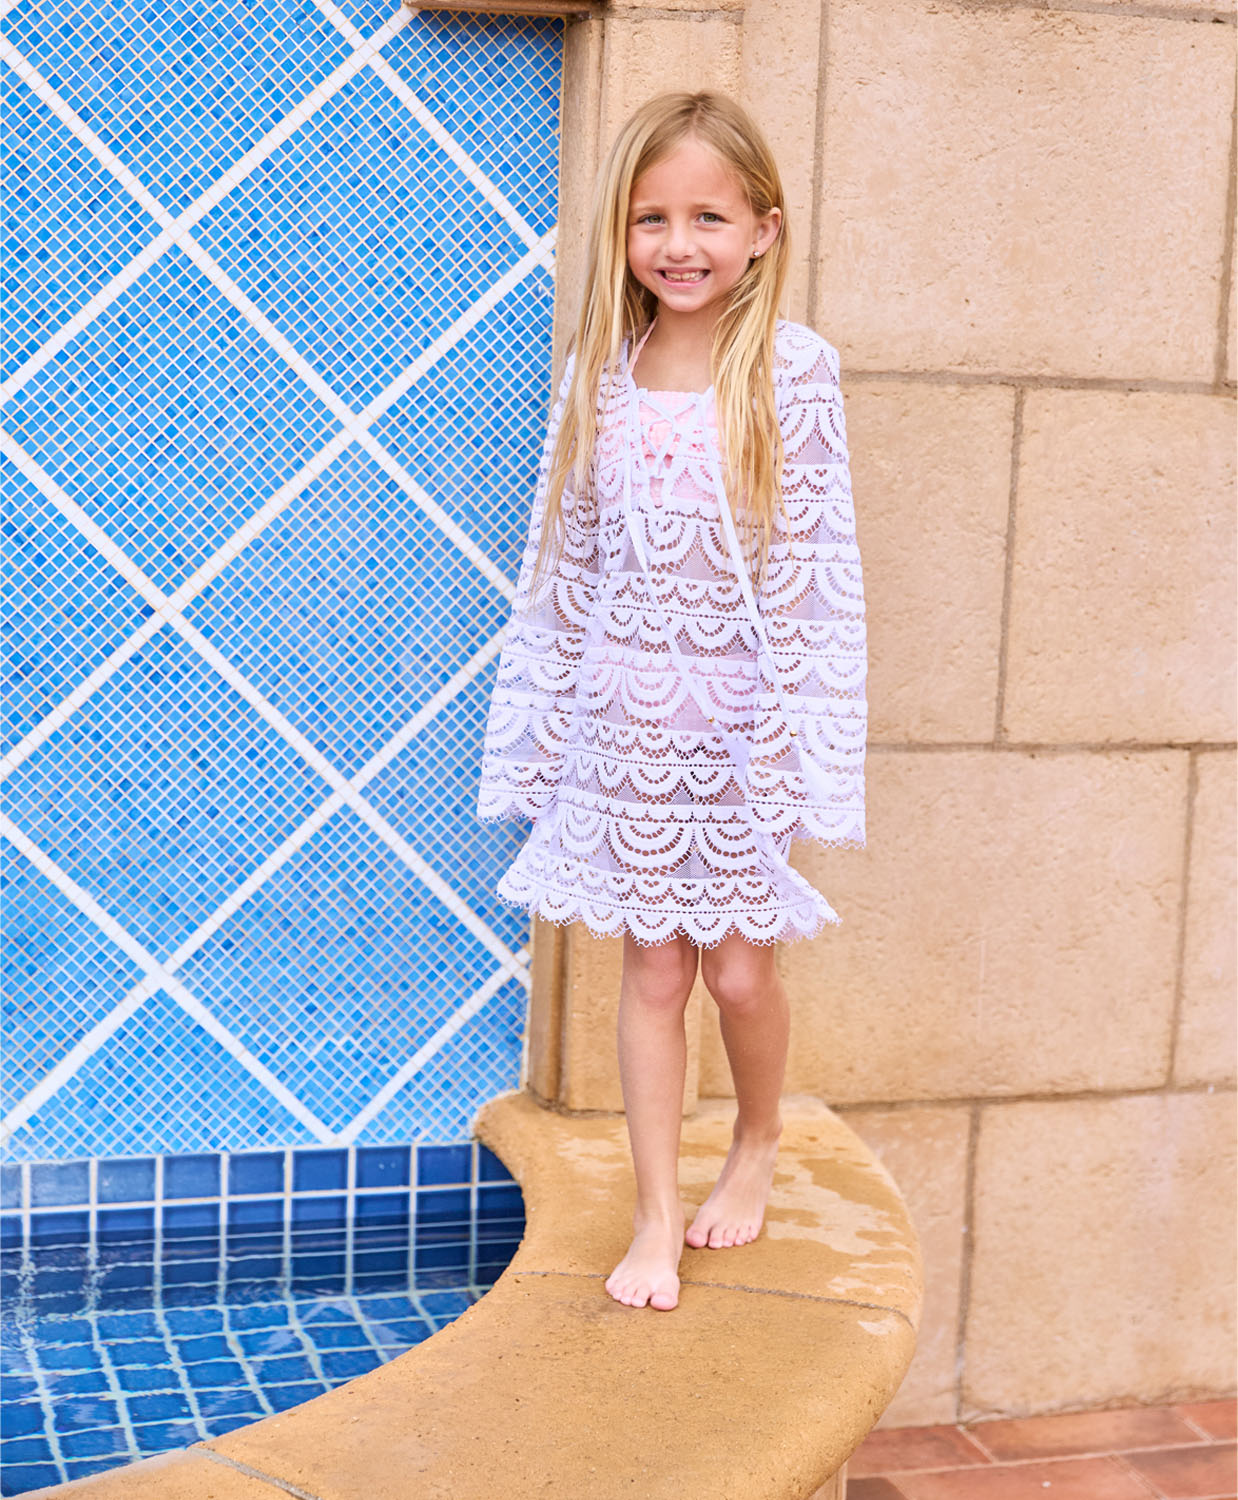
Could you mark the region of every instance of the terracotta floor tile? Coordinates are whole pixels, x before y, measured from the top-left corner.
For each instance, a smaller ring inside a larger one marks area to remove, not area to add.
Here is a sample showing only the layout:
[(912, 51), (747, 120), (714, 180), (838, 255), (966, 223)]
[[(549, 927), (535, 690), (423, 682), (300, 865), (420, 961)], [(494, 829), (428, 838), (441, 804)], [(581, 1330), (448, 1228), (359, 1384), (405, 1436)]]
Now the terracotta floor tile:
[(1177, 1448), (1123, 1454), (1125, 1461), (1151, 1481), (1166, 1500), (1200, 1500), (1204, 1497), (1226, 1496), (1234, 1492), (1236, 1477), (1236, 1447), (1234, 1443), (1203, 1444), (1194, 1448)]
[(906, 1500), (903, 1492), (889, 1479), (877, 1477), (866, 1477), (852, 1478), (849, 1471), (846, 1488), (846, 1500)]
[(1178, 1403), (1174, 1410), (1197, 1425), (1212, 1438), (1224, 1440), (1238, 1437), (1238, 1400), (1229, 1398), (1221, 1400), (1195, 1403)]
[(1018, 1419), (1000, 1419), (971, 1423), (966, 1429), (970, 1437), (1000, 1461), (1055, 1457), (1073, 1454), (1104, 1454), (1132, 1449), (1168, 1447), (1173, 1444), (1197, 1444), (1201, 1439), (1173, 1407), (1139, 1407), (1115, 1410), (1057, 1414)]
[[(871, 1432), (848, 1461), (848, 1475), (862, 1476), (887, 1474), (910, 1469), (941, 1469), (989, 1462), (988, 1456), (972, 1443), (961, 1428), (951, 1425), (882, 1429)], [(1193, 1440), (1198, 1441), (1198, 1435), (1192, 1434)]]
[(1112, 1459), (1093, 1457), (1006, 1465), (989, 1465), (946, 1471), (899, 1474), (897, 1483), (906, 1500), (1048, 1500), (1150, 1500), (1147, 1486), (1140, 1478)]

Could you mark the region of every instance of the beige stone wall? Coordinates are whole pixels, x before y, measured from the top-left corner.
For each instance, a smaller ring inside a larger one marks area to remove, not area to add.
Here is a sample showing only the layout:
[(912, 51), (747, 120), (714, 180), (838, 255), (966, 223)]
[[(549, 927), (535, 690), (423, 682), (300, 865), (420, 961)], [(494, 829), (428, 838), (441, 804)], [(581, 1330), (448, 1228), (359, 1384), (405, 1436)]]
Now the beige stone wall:
[[(787, 315), (813, 324), (840, 350), (870, 631), (869, 845), (862, 851), (795, 846), (795, 862), (843, 914), (843, 926), (780, 951), (794, 1016), (787, 1090), (823, 1096), (880, 1152), (904, 1190), (922, 1235), (930, 1286), (916, 1361), (885, 1422), (922, 1423), (1224, 1393), (1234, 1387), (1235, 651), (1234, 4), (1009, 3), (1005, 0), (756, 0), (715, 7), (660, 0), (568, 26), (562, 234), (563, 333), (580, 256), (584, 207), (599, 153), (628, 109), (660, 88), (721, 86), (743, 98), (769, 131), (786, 179), (796, 259)], [(574, 1109), (620, 1109), (613, 1040), (621, 945), (538, 923), (529, 1082), (542, 1096)], [(697, 984), (687, 1107), (731, 1089), (712, 1002)]]

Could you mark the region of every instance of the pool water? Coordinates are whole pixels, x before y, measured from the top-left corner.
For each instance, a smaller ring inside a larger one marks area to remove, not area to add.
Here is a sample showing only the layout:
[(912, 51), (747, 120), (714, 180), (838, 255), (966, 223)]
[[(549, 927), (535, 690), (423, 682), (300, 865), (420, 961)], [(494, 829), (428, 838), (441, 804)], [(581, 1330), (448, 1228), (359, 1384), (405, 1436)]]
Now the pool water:
[[(0, 1496), (15, 1496), (218, 1435), (311, 1398), (400, 1355), (461, 1314), (498, 1278), (524, 1233), (521, 1192), (496, 1157), (474, 1143), (464, 1146), (263, 1153), (287, 1189), (278, 1197), (263, 1195), (253, 1157), (224, 1157), (217, 1178), (201, 1170), (215, 1158), (153, 1160), (156, 1202), (104, 1208), (110, 1183), (135, 1183), (133, 1161), (88, 1164), (89, 1204), (35, 1209), (74, 1164), (31, 1164), (9, 1185), (17, 1211), (3, 1214), (0, 1324)], [(215, 1196), (169, 1198), (180, 1187), (215, 1187)]]

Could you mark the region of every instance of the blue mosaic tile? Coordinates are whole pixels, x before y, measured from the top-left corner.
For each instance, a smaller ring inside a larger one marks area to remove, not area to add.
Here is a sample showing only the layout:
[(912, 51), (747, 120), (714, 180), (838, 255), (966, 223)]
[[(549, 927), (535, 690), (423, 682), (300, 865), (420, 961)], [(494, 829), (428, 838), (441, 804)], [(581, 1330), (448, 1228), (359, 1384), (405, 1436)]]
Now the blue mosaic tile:
[(478, 1181), (502, 1181), (511, 1179), (511, 1174), (498, 1157), (486, 1146), (479, 1144), (478, 1149)]
[(179, 1390), (131, 1396), (127, 1402), (129, 1413), (134, 1424), (169, 1421), (189, 1417), (193, 1414), (188, 1399)]
[(147, 1242), (153, 1239), (155, 1219), (153, 1208), (134, 1207), (119, 1209), (100, 1209), (97, 1214), (97, 1238), (100, 1246), (111, 1244), (127, 1244), (135, 1242)]
[(42, 1246), (66, 1245), (79, 1248), (87, 1241), (89, 1233), (89, 1217), (87, 1213), (74, 1211), (31, 1213), (31, 1244)]
[(40, 1434), (44, 1431), (45, 1419), (41, 1404), (37, 1401), (6, 1401), (0, 1409), (0, 1437), (7, 1438)]
[(142, 1457), (153, 1456), (175, 1449), (182, 1448), (198, 1440), (201, 1435), (195, 1422), (183, 1420), (135, 1423), (133, 1429), (135, 1439)]
[(62, 1435), (59, 1440), (61, 1450), (66, 1458), (93, 1458), (128, 1455), (128, 1447), (122, 1429), (116, 1427), (74, 1432)]
[(165, 1199), (218, 1196), (220, 1189), (220, 1162), (217, 1154), (170, 1156), (165, 1159), (163, 1194)]
[(344, 1188), (347, 1184), (347, 1152), (339, 1150), (294, 1151), (293, 1160), (293, 1192), (330, 1190)]
[(118, 1410), (116, 1401), (98, 1396), (74, 1396), (55, 1403), (52, 1415), (55, 1428), (60, 1433), (117, 1424)]
[(391, 1147), (359, 1147), (356, 1152), (356, 1184), (358, 1188), (368, 1188), (408, 1186), (410, 1182), (410, 1147), (406, 1146)]
[(228, 1175), (228, 1195), (271, 1193), (281, 1193), (284, 1186), (284, 1154), (280, 1152), (259, 1152), (232, 1155), (229, 1162)]
[(30, 1490), (56, 1485), (61, 1482), (62, 1475), (57, 1465), (29, 1464), (5, 1464), (0, 1472), (0, 1485), (6, 1495), (15, 1496)]
[(153, 1200), (155, 1188), (155, 1163), (153, 1157), (141, 1158), (101, 1159), (98, 1169), (98, 1202), (148, 1202)]
[(31, 1168), (31, 1204), (36, 1207), (59, 1205), (80, 1205), (89, 1203), (89, 1183), (88, 1166), (84, 1161), (61, 1163), (36, 1163)]
[(21, 1167), (9, 1165), (0, 1165), (0, 1209), (16, 1209), (21, 1207)]
[(423, 1146), (418, 1149), (418, 1185), (453, 1185), (470, 1182), (472, 1149), (469, 1145)]
[(14, 1438), (0, 1440), (0, 1465), (22, 1463), (35, 1463), (50, 1462), (52, 1458), (51, 1449), (46, 1437), (32, 1437), (28, 1438)]
[(0, 1249), (7, 1250), (21, 1245), (23, 1236), (21, 1218), (15, 1214), (0, 1215)]

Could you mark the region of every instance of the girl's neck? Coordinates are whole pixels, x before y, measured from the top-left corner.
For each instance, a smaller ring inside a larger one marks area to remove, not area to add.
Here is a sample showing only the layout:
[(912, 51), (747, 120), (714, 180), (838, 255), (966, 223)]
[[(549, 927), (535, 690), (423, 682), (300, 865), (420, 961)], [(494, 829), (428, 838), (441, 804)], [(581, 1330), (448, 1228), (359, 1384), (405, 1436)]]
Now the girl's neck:
[(646, 385), (662, 389), (703, 390), (711, 380), (711, 361), (713, 333), (716, 317), (706, 323), (698, 317), (684, 318), (659, 307), (641, 341), (638, 356), (642, 379)]

